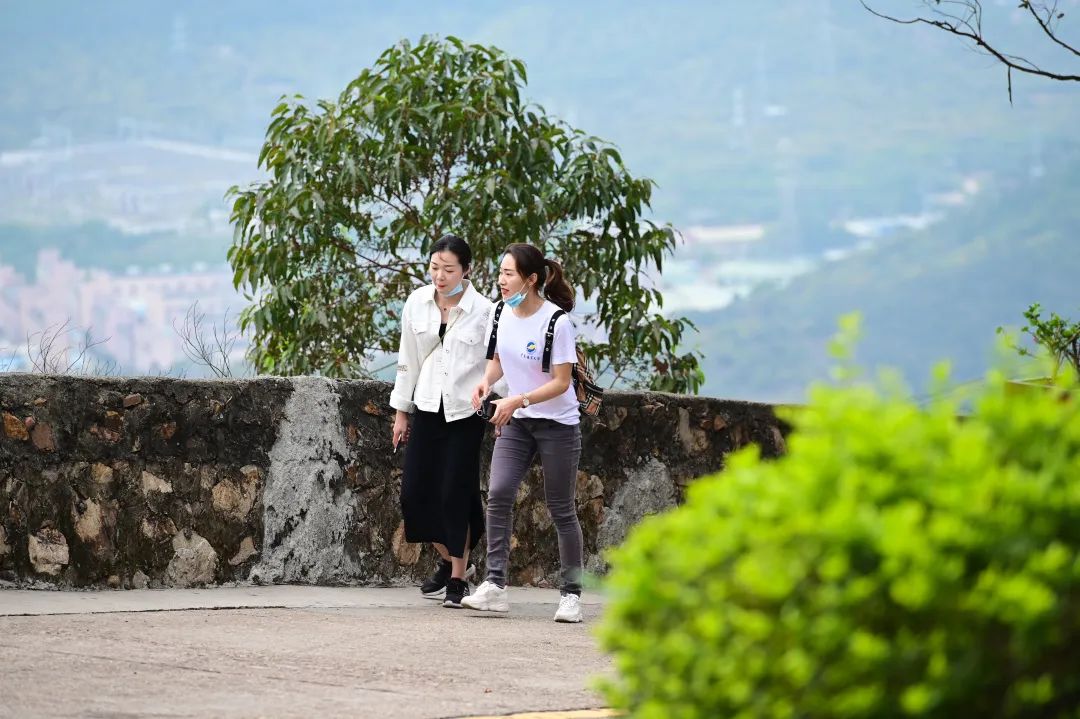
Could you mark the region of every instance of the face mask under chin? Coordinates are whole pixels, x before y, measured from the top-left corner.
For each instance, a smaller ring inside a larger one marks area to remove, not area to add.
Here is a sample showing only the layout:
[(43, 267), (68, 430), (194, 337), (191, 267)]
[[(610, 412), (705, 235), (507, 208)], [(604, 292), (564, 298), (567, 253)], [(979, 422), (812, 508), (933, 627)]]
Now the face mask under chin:
[(439, 292), (439, 294), (445, 298), (448, 298), (456, 296), (464, 291), (464, 281), (461, 281), (456, 287), (448, 292)]
[(505, 304), (512, 308), (518, 307), (526, 299), (528, 292), (528, 287), (523, 287), (521, 291), (505, 300)]

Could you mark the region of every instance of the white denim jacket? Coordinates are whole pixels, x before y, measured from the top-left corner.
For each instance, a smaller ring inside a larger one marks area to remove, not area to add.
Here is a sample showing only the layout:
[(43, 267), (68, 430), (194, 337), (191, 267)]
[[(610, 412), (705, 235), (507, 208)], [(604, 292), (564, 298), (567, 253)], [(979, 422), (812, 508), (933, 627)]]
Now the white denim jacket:
[(391, 407), (411, 414), (416, 408), (426, 412), (438, 412), (441, 401), (446, 421), (455, 421), (473, 414), (471, 395), (474, 388), (482, 380), (485, 367), (489, 325), (494, 303), (478, 293), (468, 280), (459, 304), (450, 310), (445, 335), (440, 347), (439, 329), (442, 317), (435, 299), (435, 286), (429, 285), (415, 290), (407, 299), (401, 314), (401, 336), (395, 385), (390, 398)]

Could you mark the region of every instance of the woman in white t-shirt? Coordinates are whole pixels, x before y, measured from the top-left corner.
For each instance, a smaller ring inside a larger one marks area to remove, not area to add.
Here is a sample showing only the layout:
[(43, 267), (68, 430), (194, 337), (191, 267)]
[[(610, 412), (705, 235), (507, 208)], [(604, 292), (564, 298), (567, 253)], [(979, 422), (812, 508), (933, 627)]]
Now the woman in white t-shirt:
[(566, 313), (556, 320), (551, 340), (550, 373), (543, 370), (548, 328), (554, 313), (574, 309), (574, 291), (564, 278), (560, 264), (545, 257), (535, 246), (520, 243), (509, 246), (500, 264), (499, 283), (503, 300), (501, 309), (496, 307), (496, 350), (472, 396), (472, 404), (479, 410), (493, 383), (504, 377), (509, 387), (508, 397), (494, 401), (495, 413), (491, 420), (498, 434), (492, 455), (487, 510), (487, 577), (474, 594), (461, 600), (464, 607), (480, 611), (509, 612), (506, 587), (514, 502), (519, 486), (535, 454), (539, 453), (544, 471), (545, 499), (559, 538), (561, 600), (554, 620), (561, 622), (580, 622), (582, 618), (580, 603), (583, 558), (581, 529), (575, 505), (577, 469), (581, 448), (579, 404), (572, 386), (572, 369), (576, 359), (575, 330)]

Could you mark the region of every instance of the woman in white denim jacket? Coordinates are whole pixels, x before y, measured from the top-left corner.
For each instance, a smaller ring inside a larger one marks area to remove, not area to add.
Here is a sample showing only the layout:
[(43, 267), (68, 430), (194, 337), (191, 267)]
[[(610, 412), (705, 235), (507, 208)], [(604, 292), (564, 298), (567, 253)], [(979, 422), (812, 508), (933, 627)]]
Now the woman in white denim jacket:
[(401, 315), (401, 336), (396, 379), (389, 404), (397, 410), (393, 431), (393, 448), (406, 441), (405, 469), (402, 482), (401, 505), (407, 542), (431, 542), (441, 558), (435, 572), (420, 588), (425, 597), (444, 598), (444, 606), (460, 609), (462, 597), (468, 594), (467, 576), (475, 570), (466, 560), (484, 532), (484, 513), (480, 497), (480, 446), (487, 423), (473, 411), (471, 391), (481, 379), (486, 362), (486, 329), (494, 304), (479, 294), (467, 278), (472, 258), (468, 243), (454, 235), (445, 235), (432, 246), (429, 270), (433, 284), (415, 290), (407, 299)]

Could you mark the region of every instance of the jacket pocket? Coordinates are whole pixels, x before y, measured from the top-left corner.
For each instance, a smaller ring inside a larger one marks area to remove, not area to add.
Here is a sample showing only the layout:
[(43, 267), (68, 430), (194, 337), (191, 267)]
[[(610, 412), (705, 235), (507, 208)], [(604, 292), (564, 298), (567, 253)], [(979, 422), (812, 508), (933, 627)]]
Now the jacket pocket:
[(457, 334), (454, 339), (461, 344), (467, 347), (472, 347), (480, 343), (482, 339), (482, 330), (479, 332), (472, 331), (471, 329)]
[(414, 321), (409, 323), (413, 333), (418, 337), (433, 335), (437, 336), (438, 332), (437, 327), (433, 328), (431, 326), (427, 321)]

